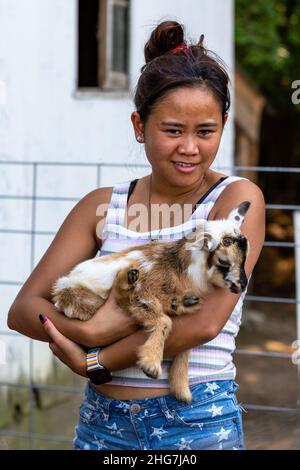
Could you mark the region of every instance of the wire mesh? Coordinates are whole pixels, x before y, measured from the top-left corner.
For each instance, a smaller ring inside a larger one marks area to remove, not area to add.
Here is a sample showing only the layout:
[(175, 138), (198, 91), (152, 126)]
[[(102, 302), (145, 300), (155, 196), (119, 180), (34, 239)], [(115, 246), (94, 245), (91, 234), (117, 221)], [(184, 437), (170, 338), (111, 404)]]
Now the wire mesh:
[[(36, 209), (37, 201), (52, 201), (56, 202), (67, 201), (76, 203), (79, 198), (56, 196), (41, 196), (37, 194), (38, 172), (39, 167), (91, 167), (95, 169), (95, 181), (96, 187), (100, 187), (101, 177), (101, 169), (106, 168), (124, 168), (124, 164), (112, 163), (52, 162), (34, 161), (36, 162), (0, 161), (0, 165), (30, 166), (32, 173), (32, 181), (31, 194), (0, 194), (0, 200), (14, 200), (31, 201), (31, 225), (30, 230), (7, 228), (0, 229), (0, 233), (8, 235), (13, 234), (25, 234), (30, 236), (30, 270), (34, 269), (36, 235), (55, 236), (55, 231), (38, 230), (36, 226)], [(33, 373), (34, 361), (34, 341), (29, 339), (29, 383), (13, 383), (0, 380), (0, 387), (12, 387), (22, 389), (28, 389), (30, 398), (28, 418), (28, 432), (21, 432), (4, 430), (0, 432), (0, 437), (14, 437), (25, 438), (29, 440), (29, 448), (33, 449), (33, 441), (47, 441), (71, 443), (70, 439), (64, 436), (58, 435), (38, 434), (34, 432), (34, 401), (33, 390), (46, 390), (56, 392), (64, 392), (74, 394), (82, 393), (82, 387), (61, 386), (40, 384), (35, 382)], [(239, 166), (227, 167), (218, 165), (218, 170), (227, 171), (235, 175), (238, 171), (300, 174), (300, 168)], [(291, 354), (287, 353), (258, 351), (236, 349), (234, 355), (283, 359), (291, 360)], [(300, 413), (300, 408), (283, 407), (268, 405), (249, 404), (242, 404), (245, 410), (267, 411), (285, 413)], [(263, 302), (291, 304), (300, 304), (300, 298), (285, 298), (274, 296), (262, 296), (246, 295), (245, 300)], [(277, 209), (291, 211), (300, 211), (300, 205), (278, 204), (265, 204), (268, 210)], [(264, 241), (264, 247), (278, 247), (295, 248), (300, 246), (295, 243), (287, 242)], [(11, 286), (22, 286), (23, 280), (14, 280), (4, 279), (0, 281), (0, 285)], [(11, 337), (21, 337), (19, 333), (11, 331), (0, 330), (0, 335)], [(125, 168), (150, 168), (144, 164), (126, 164)]]

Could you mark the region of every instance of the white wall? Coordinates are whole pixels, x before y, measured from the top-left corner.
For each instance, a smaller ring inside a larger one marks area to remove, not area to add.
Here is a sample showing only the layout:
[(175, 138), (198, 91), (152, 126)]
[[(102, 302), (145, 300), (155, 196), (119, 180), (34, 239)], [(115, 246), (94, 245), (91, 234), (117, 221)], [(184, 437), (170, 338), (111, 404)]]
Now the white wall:
[[(233, 0), (131, 0), (131, 9), (130, 92), (84, 94), (76, 92), (77, 72), (77, 0), (0, 0), (0, 161), (80, 162), (129, 163), (146, 163), (142, 147), (135, 142), (129, 114), (134, 110), (131, 95), (137, 81), (139, 69), (144, 64), (143, 46), (154, 26), (161, 20), (175, 19), (186, 25), (187, 34), (195, 40), (199, 39), (201, 33), (205, 34), (205, 45), (220, 55), (232, 71), (233, 63)], [(25, 281), (32, 268), (30, 257), (30, 236), (26, 234), (6, 234), (3, 229), (31, 229), (31, 200), (0, 200), (0, 280)], [(38, 195), (56, 195), (79, 198), (97, 186), (97, 175), (95, 167), (62, 169), (64, 168), (42, 167), (38, 170)], [(19, 195), (30, 195), (32, 191), (33, 168), (7, 165), (0, 165), (0, 194)], [(56, 231), (67, 213), (76, 202), (46, 202), (38, 201), (35, 230)], [(101, 173), (100, 185), (108, 185), (147, 173), (147, 169), (113, 169), (105, 167)], [(233, 143), (232, 118), (226, 126), (222, 144), (215, 164), (228, 165), (232, 162)], [(19, 287), (0, 285), (0, 297), (1, 301), (0, 330), (6, 328), (6, 312)], [(53, 236), (37, 235), (35, 243), (34, 266), (51, 241)], [(11, 369), (7, 368), (6, 375), (11, 376)], [(1, 365), (0, 374), (5, 371)]]
[[(140, 156), (140, 147), (134, 141), (129, 116), (133, 108), (130, 93), (102, 93), (85, 96), (76, 94), (77, 68), (77, 0), (0, 0), (0, 79), (6, 89), (6, 103), (1, 105), (0, 122), (0, 159), (18, 160), (115, 162), (134, 161), (145, 161)], [(186, 24), (187, 33), (197, 40), (203, 32), (207, 46), (221, 55), (231, 70), (233, 65), (232, 14), (232, 0), (150, 0), (132, 0), (131, 20), (130, 87), (135, 87), (139, 69), (143, 63), (143, 46), (153, 27), (159, 20), (171, 18)], [(226, 132), (221, 159), (228, 162), (232, 153), (232, 128)]]

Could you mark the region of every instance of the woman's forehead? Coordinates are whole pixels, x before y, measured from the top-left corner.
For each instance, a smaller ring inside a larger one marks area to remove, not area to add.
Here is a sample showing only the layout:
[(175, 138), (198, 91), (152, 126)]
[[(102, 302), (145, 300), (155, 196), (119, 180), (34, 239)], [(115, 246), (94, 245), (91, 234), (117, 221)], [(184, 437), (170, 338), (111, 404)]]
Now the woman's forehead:
[(221, 117), (220, 105), (213, 95), (211, 91), (203, 88), (195, 89), (181, 88), (172, 91), (158, 101), (153, 111), (156, 118), (162, 121), (176, 120), (197, 119), (201, 121), (214, 118), (219, 120)]

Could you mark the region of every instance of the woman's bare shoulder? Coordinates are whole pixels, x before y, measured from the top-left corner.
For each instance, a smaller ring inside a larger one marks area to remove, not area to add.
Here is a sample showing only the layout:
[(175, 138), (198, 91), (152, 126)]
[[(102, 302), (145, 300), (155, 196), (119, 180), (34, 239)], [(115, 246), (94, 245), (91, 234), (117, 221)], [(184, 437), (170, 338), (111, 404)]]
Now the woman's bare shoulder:
[(245, 266), (246, 273), (248, 276), (252, 273), (259, 256), (262, 249), (265, 237), (265, 203), (263, 194), (260, 188), (254, 183), (249, 180), (241, 179), (231, 183), (225, 188), (216, 202), (209, 216), (209, 220), (223, 219), (227, 218), (231, 210), (238, 206), (242, 201), (249, 201), (251, 204), (241, 228), (242, 232), (248, 239), (250, 247), (250, 253), (248, 254)]
[(91, 217), (96, 216), (96, 211), (98, 206), (104, 204), (108, 205), (110, 201), (112, 193), (113, 187), (101, 187), (91, 191), (81, 198), (73, 210), (81, 212), (84, 216), (89, 217), (91, 214)]
[(96, 230), (97, 226), (101, 220), (104, 220), (106, 216), (108, 205), (109, 205), (113, 189), (113, 187), (102, 187), (91, 191), (84, 196), (73, 209), (75, 215), (80, 213), (83, 221), (87, 223), (87, 225), (91, 227), (95, 238), (96, 243), (99, 244), (99, 230), (98, 233), (98, 239), (96, 239)]
[(211, 220), (225, 217), (230, 211), (240, 203), (246, 200), (250, 202), (256, 209), (260, 209), (265, 210), (265, 205), (264, 196), (261, 190), (258, 185), (251, 181), (247, 179), (241, 179), (231, 183), (224, 189), (214, 205), (209, 215), (209, 219)]
[(88, 203), (93, 205), (94, 206), (98, 204), (105, 203), (109, 203), (111, 198), (113, 187), (101, 187), (93, 190), (88, 193), (80, 199), (79, 203), (87, 202)]

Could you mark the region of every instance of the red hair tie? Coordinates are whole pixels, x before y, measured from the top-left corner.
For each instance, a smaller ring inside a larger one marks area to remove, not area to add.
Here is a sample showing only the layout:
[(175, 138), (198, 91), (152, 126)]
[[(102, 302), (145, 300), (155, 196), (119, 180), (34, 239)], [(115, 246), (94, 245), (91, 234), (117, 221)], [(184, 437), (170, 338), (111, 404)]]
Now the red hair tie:
[(171, 50), (170, 53), (175, 54), (188, 56), (189, 55), (189, 51), (188, 47), (184, 44), (180, 44)]

